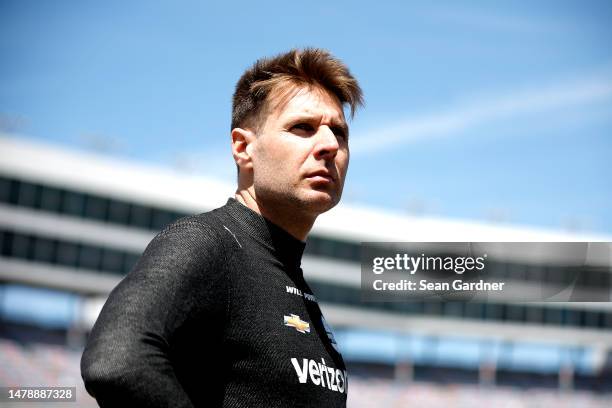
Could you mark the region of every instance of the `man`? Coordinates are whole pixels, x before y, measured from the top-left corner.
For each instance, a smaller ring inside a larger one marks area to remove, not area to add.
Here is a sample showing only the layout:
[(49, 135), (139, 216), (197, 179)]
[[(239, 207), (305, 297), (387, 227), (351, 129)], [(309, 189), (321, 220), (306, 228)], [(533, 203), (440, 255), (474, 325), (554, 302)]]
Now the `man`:
[(238, 168), (238, 189), (225, 206), (204, 214), (183, 218), (165, 228), (149, 245), (135, 267), (111, 293), (91, 333), (81, 361), (82, 374), (87, 389), (103, 407), (215, 407), (342, 407), (346, 405), (347, 381), (346, 368), (314, 295), (303, 278), (300, 262), (306, 238), (317, 216), (335, 206), (340, 199), (349, 160), (348, 129), (342, 107), (349, 104), (352, 114), (363, 99), (359, 85), (344, 64), (321, 49), (304, 49), (257, 61), (240, 79), (234, 93), (231, 137), (232, 153)]

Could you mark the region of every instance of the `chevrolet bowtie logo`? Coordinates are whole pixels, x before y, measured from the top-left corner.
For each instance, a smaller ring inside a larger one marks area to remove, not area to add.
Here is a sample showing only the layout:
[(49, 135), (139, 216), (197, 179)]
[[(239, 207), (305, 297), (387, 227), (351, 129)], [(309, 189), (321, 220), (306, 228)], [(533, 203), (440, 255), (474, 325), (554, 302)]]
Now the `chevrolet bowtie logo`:
[(309, 323), (306, 322), (301, 320), (299, 316), (294, 314), (290, 314), (289, 316), (284, 315), (284, 324), (287, 326), (294, 327), (298, 332), (303, 333), (310, 332), (310, 328)]

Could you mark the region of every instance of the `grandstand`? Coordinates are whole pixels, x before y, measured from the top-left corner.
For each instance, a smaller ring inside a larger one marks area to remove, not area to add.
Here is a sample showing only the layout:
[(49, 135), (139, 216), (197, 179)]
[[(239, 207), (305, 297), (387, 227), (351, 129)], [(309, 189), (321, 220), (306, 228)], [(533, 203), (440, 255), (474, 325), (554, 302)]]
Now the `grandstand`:
[[(308, 241), (302, 267), (335, 334), (349, 368), (349, 406), (475, 406), (479, 401), (496, 406), (542, 406), (562, 402), (569, 406), (610, 406), (612, 389), (612, 307), (610, 302), (540, 302), (518, 303), (507, 300), (460, 302), (421, 301), (405, 302), (362, 302), (360, 294), (360, 243), (369, 241), (468, 242), (611, 242), (611, 236), (574, 234), (530, 228), (409, 216), (344, 204), (319, 218)], [(5, 135), (0, 138), (0, 360), (0, 385), (61, 385), (78, 387), (79, 406), (96, 406), (83, 390), (78, 364), (84, 342), (110, 290), (124, 277), (152, 237), (166, 224), (182, 216), (206, 211), (224, 204), (234, 187), (199, 177), (40, 144)], [(553, 286), (562, 270), (516, 256), (498, 257), (495, 271), (507, 279), (524, 281), (527, 287), (541, 280)], [(602, 291), (609, 299), (610, 267), (587, 264), (580, 291)]]

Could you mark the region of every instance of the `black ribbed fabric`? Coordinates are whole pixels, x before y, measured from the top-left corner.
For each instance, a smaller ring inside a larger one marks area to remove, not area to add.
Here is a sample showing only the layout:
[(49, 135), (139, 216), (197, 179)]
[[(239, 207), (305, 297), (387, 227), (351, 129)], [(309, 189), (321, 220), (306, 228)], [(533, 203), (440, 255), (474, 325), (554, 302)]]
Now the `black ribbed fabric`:
[(104, 407), (345, 407), (347, 387), (345, 366), (331, 333), (325, 323), (315, 297), (303, 278), (300, 263), (305, 244), (235, 200), (230, 198), (225, 206), (207, 213), (181, 219), (165, 228), (148, 246), (135, 267), (111, 293), (89, 337), (81, 362), (81, 370), (87, 391)]

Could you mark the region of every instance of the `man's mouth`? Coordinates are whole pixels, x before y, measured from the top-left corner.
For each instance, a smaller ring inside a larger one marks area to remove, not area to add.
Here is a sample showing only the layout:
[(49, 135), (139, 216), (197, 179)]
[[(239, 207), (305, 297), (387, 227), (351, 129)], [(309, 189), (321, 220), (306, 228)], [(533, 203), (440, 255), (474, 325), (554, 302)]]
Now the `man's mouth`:
[(334, 177), (333, 177), (329, 171), (324, 170), (320, 170), (308, 174), (306, 177), (307, 178), (313, 181), (318, 182), (323, 182), (330, 183), (335, 181)]

